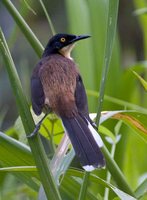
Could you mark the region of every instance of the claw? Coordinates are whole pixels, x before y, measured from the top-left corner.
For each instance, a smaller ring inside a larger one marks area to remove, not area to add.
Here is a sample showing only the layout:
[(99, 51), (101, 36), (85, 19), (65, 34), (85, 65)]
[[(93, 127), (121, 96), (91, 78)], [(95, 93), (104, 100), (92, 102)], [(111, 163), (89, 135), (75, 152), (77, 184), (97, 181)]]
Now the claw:
[[(41, 124), (42, 123), (38, 123), (35, 128), (33, 132), (31, 134), (27, 135), (27, 138), (31, 138), (35, 136), (38, 132), (40, 128)], [(40, 122), (42, 122), (41, 120)]]
[(43, 121), (48, 114), (47, 112), (42, 119), (36, 124), (34, 131), (30, 134), (25, 137), (30, 138), (31, 138), (35, 136), (38, 132)]

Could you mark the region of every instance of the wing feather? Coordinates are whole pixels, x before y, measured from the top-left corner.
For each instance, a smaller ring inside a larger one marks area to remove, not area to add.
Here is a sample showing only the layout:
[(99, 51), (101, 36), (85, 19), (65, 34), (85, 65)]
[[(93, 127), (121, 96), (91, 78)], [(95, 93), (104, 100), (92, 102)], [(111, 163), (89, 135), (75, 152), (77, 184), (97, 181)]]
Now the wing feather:
[(32, 77), (31, 80), (31, 92), (32, 106), (34, 111), (36, 115), (40, 115), (42, 111), (45, 99), (44, 94), (44, 93), (41, 81), (40, 80), (38, 77)]

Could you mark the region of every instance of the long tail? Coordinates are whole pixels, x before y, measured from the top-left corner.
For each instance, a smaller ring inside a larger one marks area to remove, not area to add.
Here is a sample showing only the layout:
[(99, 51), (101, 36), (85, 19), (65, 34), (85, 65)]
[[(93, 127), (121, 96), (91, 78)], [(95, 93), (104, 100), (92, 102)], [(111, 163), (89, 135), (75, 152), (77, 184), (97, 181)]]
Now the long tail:
[(101, 168), (105, 166), (105, 160), (103, 155), (100, 149), (103, 145), (103, 143), (100, 137), (96, 131), (88, 121), (80, 115), (78, 114), (76, 117), (72, 118), (62, 118), (62, 121), (65, 128), (68, 134), (76, 154), (79, 159), (82, 166), (86, 171), (91, 171), (95, 169), (96, 168)]

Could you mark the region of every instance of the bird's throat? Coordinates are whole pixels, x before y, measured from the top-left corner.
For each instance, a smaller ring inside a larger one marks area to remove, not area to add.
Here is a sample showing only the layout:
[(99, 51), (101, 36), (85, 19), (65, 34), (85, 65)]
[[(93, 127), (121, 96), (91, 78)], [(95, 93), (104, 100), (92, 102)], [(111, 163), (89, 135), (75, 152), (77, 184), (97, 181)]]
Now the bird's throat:
[(60, 55), (61, 54), (65, 57), (72, 60), (74, 59), (71, 57), (71, 52), (75, 45), (73, 44), (69, 44), (71, 45), (66, 46), (59, 50)]

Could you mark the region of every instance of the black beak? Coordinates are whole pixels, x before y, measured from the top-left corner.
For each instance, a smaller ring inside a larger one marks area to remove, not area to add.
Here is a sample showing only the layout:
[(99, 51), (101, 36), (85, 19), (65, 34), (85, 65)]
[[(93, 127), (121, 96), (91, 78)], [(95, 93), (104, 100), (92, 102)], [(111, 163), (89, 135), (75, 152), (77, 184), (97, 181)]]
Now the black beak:
[(77, 36), (69, 42), (73, 43), (77, 41), (91, 37), (90, 35), (79, 35), (81, 36)]

